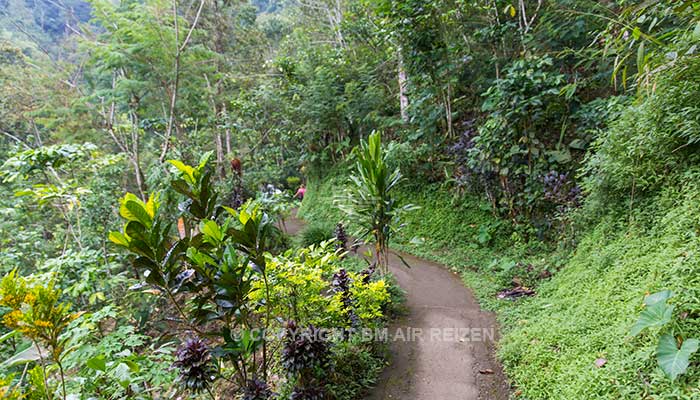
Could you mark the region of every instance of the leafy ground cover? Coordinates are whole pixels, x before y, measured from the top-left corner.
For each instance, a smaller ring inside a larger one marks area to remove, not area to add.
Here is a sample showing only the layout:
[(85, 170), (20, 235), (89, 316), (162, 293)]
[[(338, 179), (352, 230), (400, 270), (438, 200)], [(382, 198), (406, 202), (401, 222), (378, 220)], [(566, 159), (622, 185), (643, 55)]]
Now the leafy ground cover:
[[(572, 398), (581, 399), (657, 398), (700, 399), (698, 367), (693, 362), (685, 374), (672, 381), (657, 364), (656, 353), (662, 327), (651, 328), (636, 337), (632, 337), (632, 329), (644, 307), (644, 296), (668, 289), (676, 294), (668, 301), (674, 305), (672, 320), (674, 337), (689, 339), (700, 337), (700, 276), (698, 268), (698, 187), (691, 182), (681, 189), (666, 190), (632, 214), (611, 212), (609, 216), (577, 236), (575, 248), (562, 248), (523, 238), (523, 234), (492, 215), (487, 205), (473, 198), (458, 199), (438, 185), (416, 185), (403, 187), (400, 194), (422, 208), (406, 216), (404, 233), (397, 248), (444, 263), (460, 273), (466, 284), (474, 290), (483, 306), (498, 312), (503, 336), (499, 348), (499, 356), (519, 398), (534, 399)], [(343, 186), (342, 166), (326, 178), (312, 183), (301, 211), (305, 218), (333, 223), (343, 218), (331, 205), (334, 194)], [(498, 299), (498, 292), (513, 285), (514, 280), (536, 291), (536, 296), (514, 300)]]

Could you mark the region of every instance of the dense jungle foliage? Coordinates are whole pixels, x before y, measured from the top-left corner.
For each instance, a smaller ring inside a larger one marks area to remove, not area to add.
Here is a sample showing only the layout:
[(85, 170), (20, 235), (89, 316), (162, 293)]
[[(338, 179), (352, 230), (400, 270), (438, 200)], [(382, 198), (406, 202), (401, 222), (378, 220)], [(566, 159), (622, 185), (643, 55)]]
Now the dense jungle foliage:
[[(89, 0), (0, 0), (0, 396), (14, 399), (215, 398), (353, 399), (363, 397), (384, 366), (383, 344), (346, 335), (324, 337), (319, 331), (383, 327), (402, 298), (391, 277), (358, 259), (344, 256), (350, 233), (376, 243), (376, 262), (390, 245), (449, 265), (474, 289), (483, 306), (498, 312), (503, 333), (498, 352), (516, 399), (700, 399), (700, 238), (700, 159), (700, 3), (688, 0), (613, 1), (571, 0)], [(307, 187), (300, 213), (310, 224), (298, 238), (285, 233), (299, 187)]]

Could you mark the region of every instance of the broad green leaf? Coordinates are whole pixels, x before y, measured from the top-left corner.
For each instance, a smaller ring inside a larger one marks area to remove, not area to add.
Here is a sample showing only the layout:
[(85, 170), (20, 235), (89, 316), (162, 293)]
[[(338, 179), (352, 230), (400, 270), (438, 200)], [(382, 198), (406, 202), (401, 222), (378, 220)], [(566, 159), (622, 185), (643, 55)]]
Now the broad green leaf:
[(129, 239), (123, 234), (122, 233), (113, 231), (109, 233), (108, 237), (110, 241), (118, 245), (129, 248)]
[(151, 218), (154, 218), (155, 214), (159, 207), (159, 194), (151, 194), (147, 202), (145, 207), (146, 211)]
[(147, 234), (146, 228), (141, 222), (137, 221), (129, 221), (124, 227), (124, 234), (129, 240), (130, 246), (135, 240), (139, 240), (143, 241), (146, 240)]
[(14, 196), (17, 197), (33, 195), (34, 193), (35, 192), (30, 189), (22, 189), (24, 190), (19, 190), (14, 193)]
[(638, 48), (637, 55), (637, 64), (638, 72), (641, 72), (643, 68), (644, 64), (645, 46), (643, 40), (640, 44)]
[(689, 365), (689, 360), (692, 354), (697, 351), (700, 343), (697, 339), (688, 339), (684, 341), (679, 350), (675, 337), (669, 334), (665, 334), (660, 338), (657, 350), (657, 361), (664, 372), (671, 380), (675, 380), (678, 376), (686, 372)]
[(137, 220), (136, 216), (131, 213), (125, 206), (126, 202), (131, 201), (137, 202), (137, 203), (142, 201), (135, 195), (131, 193), (126, 193), (124, 197), (120, 201), (120, 207), (119, 212), (121, 216), (125, 219), (129, 221), (135, 221)]
[(239, 220), (241, 224), (245, 226), (250, 218), (256, 213), (256, 208), (258, 207), (253, 207), (249, 204), (245, 204), (241, 209), (239, 214), (238, 215)]
[(205, 267), (208, 264), (213, 266), (217, 265), (216, 261), (210, 256), (204, 253), (199, 251), (196, 247), (190, 247), (187, 251), (186, 255), (192, 262), (201, 267)]
[(119, 363), (112, 373), (114, 377), (123, 388), (128, 388), (132, 381), (131, 373), (131, 369), (128, 365), (124, 363)]
[(200, 229), (202, 233), (206, 236), (213, 239), (217, 243), (223, 241), (223, 234), (220, 228), (216, 222), (210, 220), (206, 220), (201, 223)]
[(222, 206), (222, 208), (230, 214), (230, 215), (235, 216), (238, 214), (236, 210), (230, 207), (226, 206)]
[(190, 198), (190, 199), (194, 199), (196, 197), (194, 193), (191, 191), (189, 186), (185, 180), (181, 179), (176, 179), (171, 182), (171, 187), (173, 187), (177, 192), (182, 194)]
[(104, 372), (106, 371), (106, 359), (104, 355), (99, 355), (90, 359), (86, 362), (86, 366), (91, 369)]
[(195, 168), (185, 164), (178, 160), (167, 160), (167, 162), (176, 167), (182, 174), (184, 179), (188, 181), (191, 185), (196, 183), (195, 172)]
[(213, 154), (213, 152), (211, 151), (207, 151), (209, 152), (205, 152), (200, 158), (200, 161), (197, 169), (202, 170), (203, 170), (206, 165)]
[(121, 362), (127, 365), (131, 371), (131, 372), (136, 373), (140, 372), (140, 366), (135, 362), (131, 360), (125, 359)]
[(646, 296), (644, 300), (644, 305), (650, 306), (655, 304), (661, 301), (665, 302), (672, 297), (673, 297), (674, 293), (668, 289), (663, 291), (659, 292)]
[(669, 305), (664, 301), (660, 301), (658, 302), (646, 307), (641, 313), (638, 320), (631, 330), (631, 335), (636, 336), (645, 329), (653, 327), (662, 327), (669, 323), (671, 320), (674, 307)]
[(103, 292), (99, 291), (94, 293), (89, 296), (89, 304), (93, 305), (99, 301), (104, 301), (106, 298), (105, 294)]
[(550, 162), (565, 163), (566, 163), (570, 162), (572, 158), (570, 153), (567, 149), (563, 149), (561, 150), (555, 150), (547, 152), (548, 157)]
[(32, 362), (40, 360), (42, 357), (46, 357), (49, 353), (49, 351), (44, 349), (39, 350), (36, 346), (31, 346), (26, 349), (16, 354), (10, 358), (6, 360), (3, 364), (8, 368), (13, 366), (26, 364)]
[(635, 40), (639, 40), (639, 39), (641, 35), (641, 31), (639, 27), (634, 27), (633, 32), (632, 30), (632, 35)]
[(153, 220), (149, 214), (144, 203), (140, 201), (127, 200), (122, 206), (129, 212), (133, 219), (130, 219), (130, 221), (136, 221), (148, 228), (151, 227)]

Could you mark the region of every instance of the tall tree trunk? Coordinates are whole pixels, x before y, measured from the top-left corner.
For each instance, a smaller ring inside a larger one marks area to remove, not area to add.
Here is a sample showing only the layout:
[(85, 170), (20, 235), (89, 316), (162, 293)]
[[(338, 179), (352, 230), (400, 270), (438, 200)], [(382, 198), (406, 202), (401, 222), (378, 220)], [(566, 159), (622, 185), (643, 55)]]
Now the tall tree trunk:
[[(130, 132), (126, 132), (122, 135), (119, 131), (114, 128), (117, 126), (117, 118), (116, 105), (113, 100), (106, 109), (103, 104), (101, 115), (104, 117), (105, 128), (121, 151), (127, 155), (129, 161), (133, 167), (137, 188), (142, 199), (146, 201), (146, 194), (147, 190), (143, 173), (141, 168), (140, 161), (139, 121), (137, 112), (139, 100), (136, 96), (132, 96), (128, 112), (131, 128)], [(113, 91), (116, 86), (117, 74), (127, 75), (124, 70), (118, 71), (114, 70), (112, 84)]]
[[(211, 88), (208, 78), (207, 83), (210, 88), (212, 106), (214, 110), (216, 123), (215, 132), (215, 136), (217, 156), (217, 161), (220, 171), (219, 171), (222, 178), (226, 176), (226, 159), (230, 157), (231, 150), (230, 137), (230, 129), (228, 125), (228, 118), (226, 104), (226, 100), (223, 99), (224, 91), (223, 77), (226, 76), (226, 66), (224, 61), (226, 50), (226, 23), (223, 19), (218, 0), (213, 2), (214, 20), (214, 50), (219, 56), (216, 60), (216, 67), (218, 79)], [(222, 137), (221, 126), (224, 126), (224, 137)]]
[(407, 75), (404, 64), (401, 49), (397, 50), (398, 64), (398, 74), (399, 94), (400, 110), (401, 118), (404, 123), (409, 123), (409, 116), (408, 112), (409, 100), (407, 92), (407, 86), (408, 82)]
[(147, 190), (144, 177), (140, 163), (140, 150), (139, 127), (139, 122), (138, 117), (135, 111), (131, 109), (130, 114), (131, 123), (132, 127), (131, 132), (131, 144), (132, 146), (130, 158), (133, 166), (137, 187), (142, 200), (147, 200)]
[(216, 128), (215, 133), (215, 140), (216, 148), (217, 164), (219, 171), (220, 176), (223, 178), (226, 176), (226, 169), (224, 153), (221, 134)]
[(451, 89), (451, 85), (448, 81), (446, 91), (444, 95), (444, 99), (445, 117), (447, 128), (447, 138), (453, 138), (452, 113), (452, 108)]
[(231, 129), (229, 125), (228, 116), (226, 105), (224, 102), (223, 107), (223, 116), (226, 128), (225, 129), (225, 140), (226, 152), (226, 156), (229, 157), (231, 156)]

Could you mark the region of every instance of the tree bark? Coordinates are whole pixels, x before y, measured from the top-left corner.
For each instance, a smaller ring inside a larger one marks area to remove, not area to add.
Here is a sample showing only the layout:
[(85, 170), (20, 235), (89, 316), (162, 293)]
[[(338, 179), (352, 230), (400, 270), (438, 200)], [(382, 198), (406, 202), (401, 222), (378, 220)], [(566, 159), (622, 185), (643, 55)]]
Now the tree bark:
[(223, 178), (226, 176), (226, 170), (224, 153), (223, 149), (222, 138), (220, 133), (215, 127), (215, 140), (216, 148), (217, 164), (219, 171), (220, 176)]
[(138, 190), (142, 200), (146, 201), (147, 197), (147, 190), (142, 170), (140, 164), (140, 147), (138, 119), (136, 112), (132, 110), (130, 112), (132, 128), (131, 133), (131, 141), (132, 146), (130, 159), (134, 168), (135, 177)]
[(223, 109), (223, 116), (226, 127), (225, 130), (225, 138), (226, 154), (229, 158), (231, 154), (231, 130), (229, 125), (227, 107), (226, 109), (226, 105), (224, 102)]
[(407, 88), (408, 80), (403, 60), (403, 57), (401, 53), (401, 49), (397, 50), (398, 64), (398, 74), (399, 94), (400, 110), (401, 118), (404, 123), (409, 123), (409, 116), (408, 112), (409, 100), (407, 92)]

